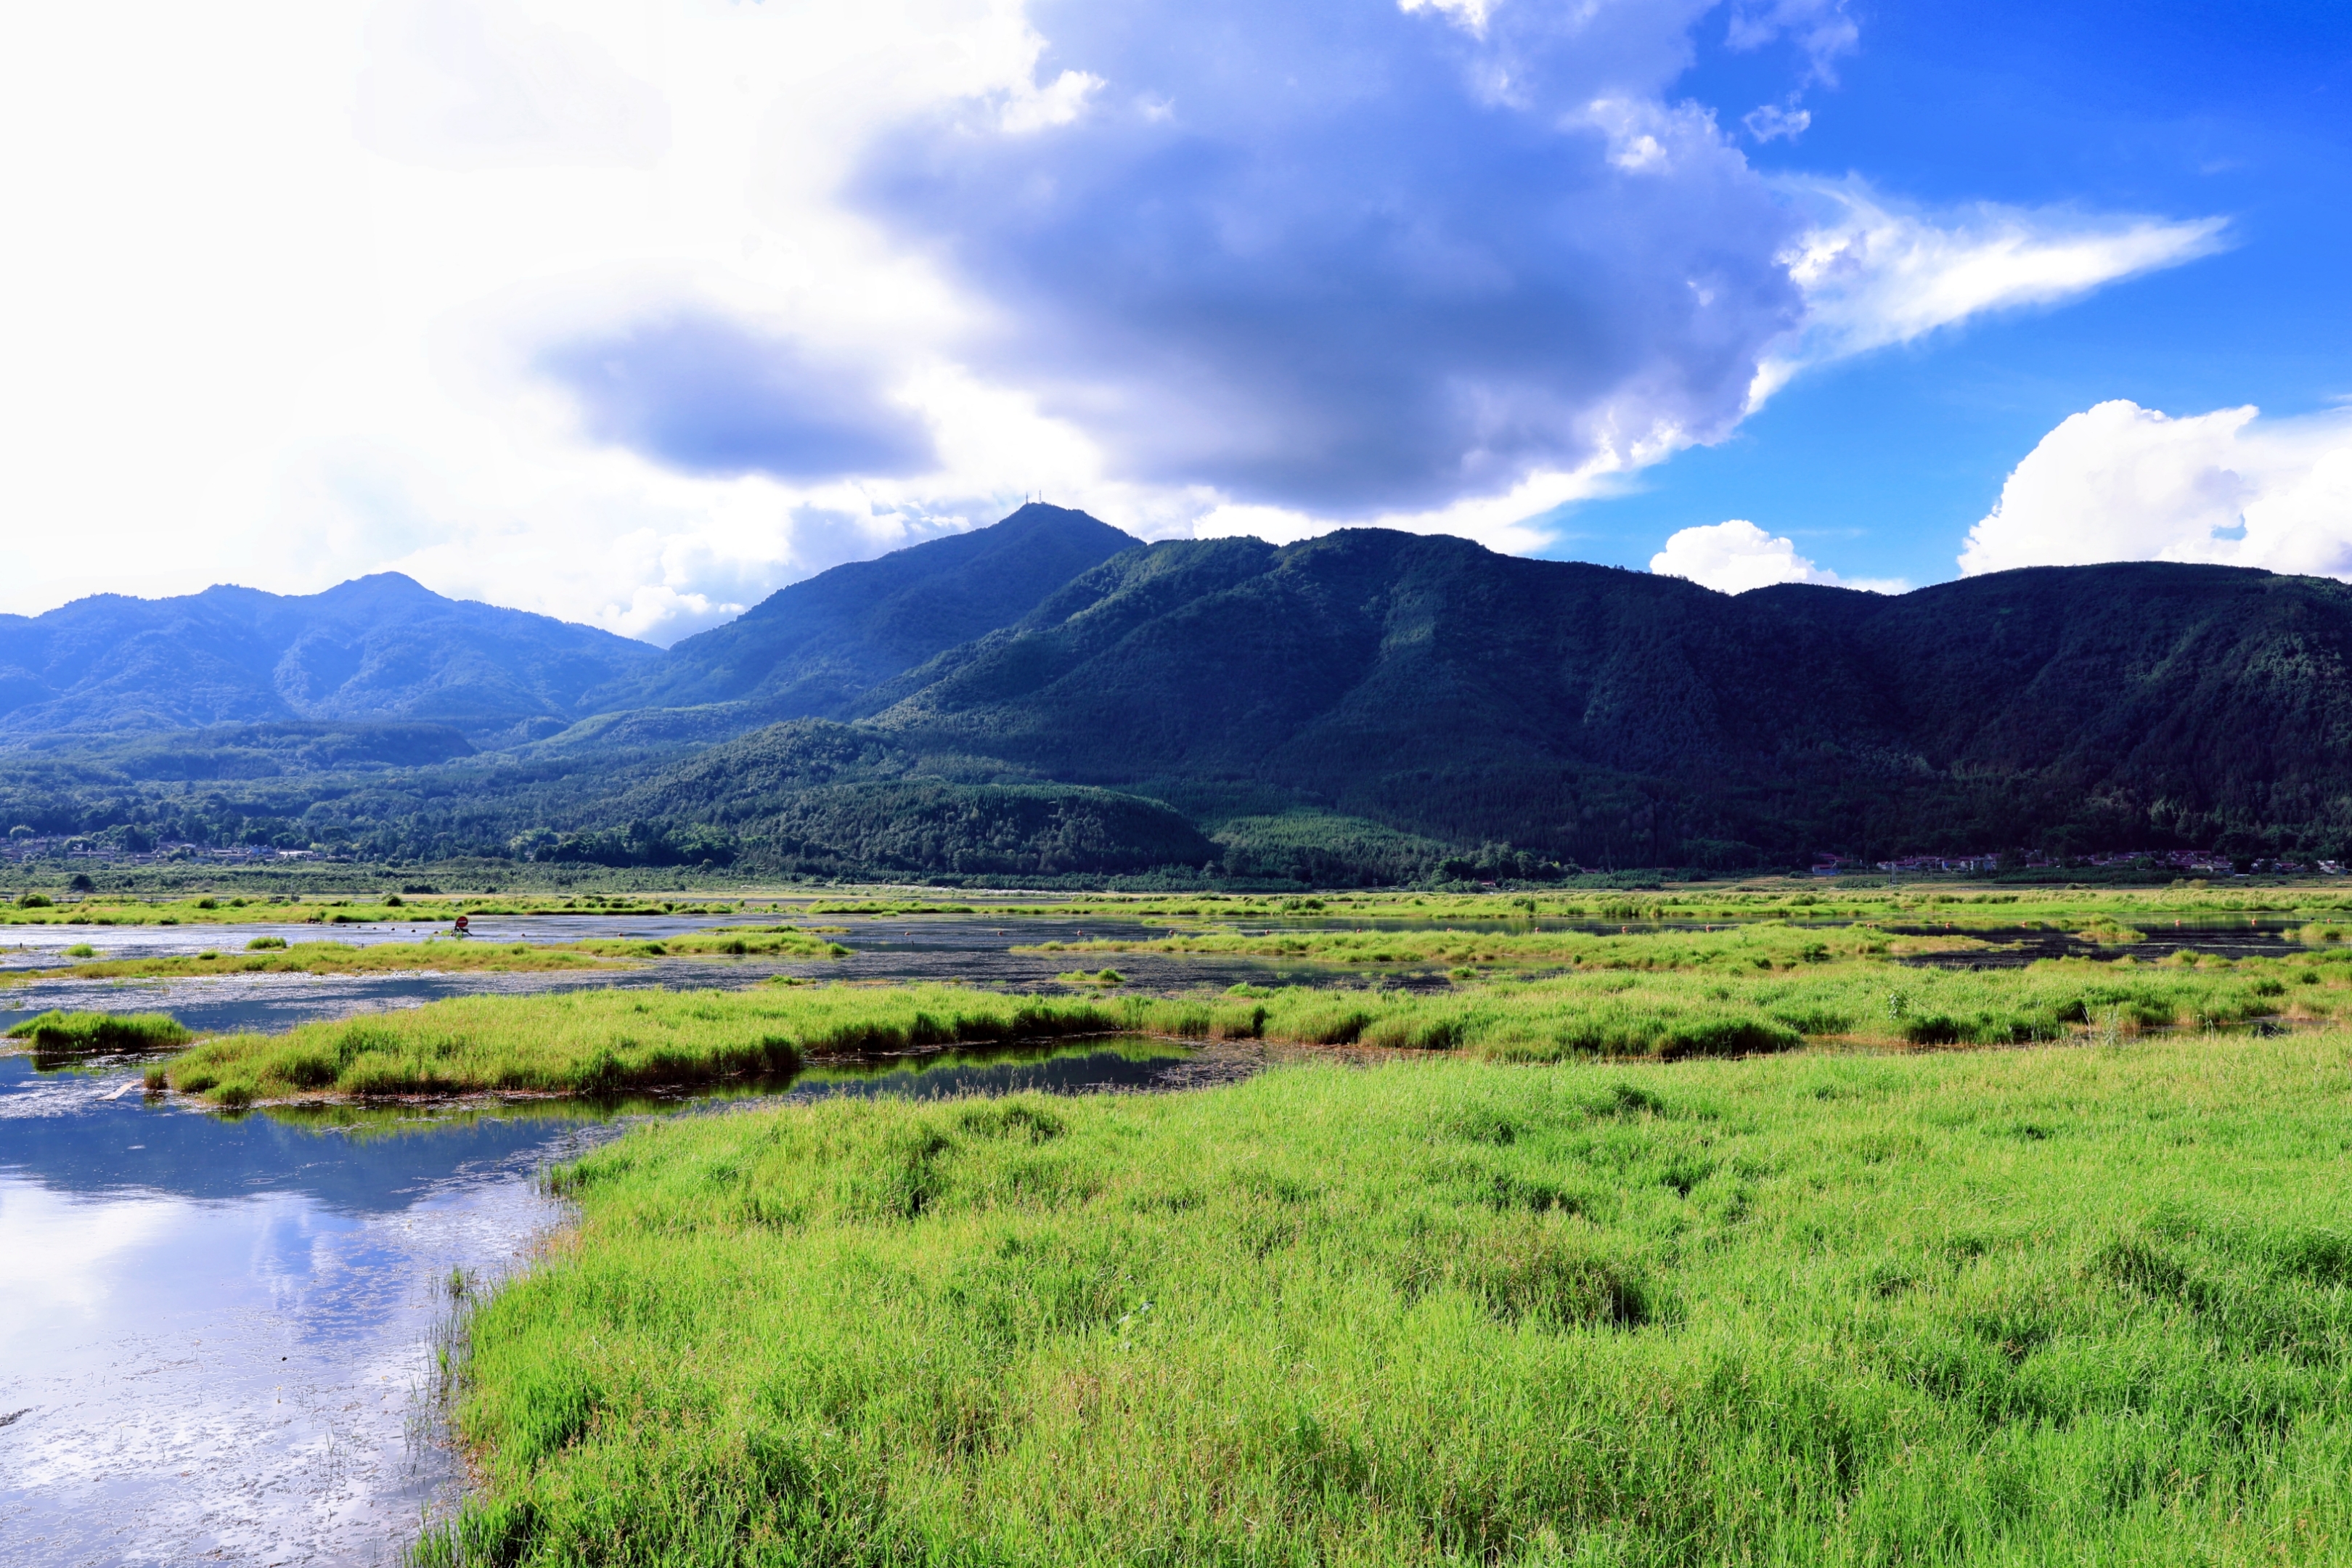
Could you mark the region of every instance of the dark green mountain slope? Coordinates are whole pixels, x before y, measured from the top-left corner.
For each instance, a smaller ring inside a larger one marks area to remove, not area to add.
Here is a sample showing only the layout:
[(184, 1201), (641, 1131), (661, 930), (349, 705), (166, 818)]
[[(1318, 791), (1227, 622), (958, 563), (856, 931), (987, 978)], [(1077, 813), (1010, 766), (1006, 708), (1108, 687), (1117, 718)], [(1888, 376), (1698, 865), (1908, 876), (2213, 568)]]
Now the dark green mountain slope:
[(1181, 815), (1160, 802), (1111, 791), (1061, 785), (976, 785), (910, 779), (897, 783), (832, 786), (783, 797), (775, 814), (745, 828), (738, 863), (748, 869), (818, 874), (947, 872), (971, 875), (1103, 875), (1214, 864), (1223, 853)]
[[(983, 572), (963, 626), (1028, 610), (888, 674), (883, 665), (924, 651), (915, 628), (827, 688), (859, 721), (799, 720), (751, 731), (751, 700), (608, 714), (545, 746), (473, 756), (448, 727), (289, 724), (143, 738), (101, 743), (66, 736), (0, 758), (0, 812), (32, 831), (118, 840), (342, 845), (385, 858), (497, 853), (633, 864), (735, 864), (753, 870), (1045, 875), (1220, 864), (1228, 873), (1338, 881), (1540, 873), (1547, 857), (1593, 866), (1781, 866), (1823, 850), (1859, 854), (2167, 847), (2352, 855), (2352, 586), (2229, 568), (2140, 563), (2006, 573), (1891, 597), (1801, 585), (1728, 596), (1651, 574), (1498, 556), (1464, 541), (1357, 530), (1285, 548), (1235, 539), (1119, 549), (1089, 520), (1034, 510), (971, 548), (993, 552), (1025, 536), (1103, 552), (1066, 582)], [(830, 625), (889, 626), (956, 595), (957, 570), (876, 573), (828, 585)]]
[(1244, 541), (1161, 545), (1119, 557), (1082, 576), (1014, 628), (947, 655), (901, 681), (877, 725), (914, 749), (989, 754), (1054, 778), (1116, 785), (1252, 784), (1456, 842), (1504, 837), (1594, 862), (1782, 856), (1811, 848), (1988, 847), (2060, 837), (2178, 843), (2288, 824), (2323, 834), (2352, 831), (2352, 588), (2236, 569), (2143, 563), (2011, 573), (1892, 597), (1792, 586), (1731, 597), (1645, 573), (1503, 557), (1460, 540), (1355, 530), (1280, 550)]
[(871, 561), (842, 565), (780, 591), (734, 622), (678, 643), (660, 663), (596, 694), (600, 710), (735, 706), (724, 718), (737, 727), (803, 716), (839, 717), (852, 710), (866, 690), (946, 650), (1019, 620), (1070, 579), (1138, 542), (1080, 511), (1032, 503), (990, 527), (923, 543)]
[(162, 601), (99, 595), (35, 617), (0, 616), (0, 743), (62, 734), (103, 737), (230, 723), (419, 719), (459, 726), (479, 740), (531, 721), (566, 723), (582, 712), (583, 693), (661, 660), (659, 649), (607, 633), (536, 615), (441, 597), (397, 573), (349, 581), (318, 595), (287, 597), (229, 585)]
[(839, 784), (885, 782), (906, 777), (914, 768), (913, 759), (889, 739), (871, 730), (819, 720), (801, 720), (773, 725), (699, 752), (661, 769), (647, 780), (614, 796), (605, 813), (612, 817), (737, 826), (774, 813), (785, 796)]
[(656, 858), (709, 858), (748, 870), (808, 874), (949, 872), (992, 875), (1113, 874), (1171, 865), (1197, 868), (1223, 855), (1182, 816), (1160, 801), (1082, 786), (974, 783), (918, 774), (919, 761), (870, 728), (804, 719), (768, 727), (671, 764), (598, 805), (602, 829), (565, 836), (550, 832), (533, 847), (539, 858), (626, 864)]

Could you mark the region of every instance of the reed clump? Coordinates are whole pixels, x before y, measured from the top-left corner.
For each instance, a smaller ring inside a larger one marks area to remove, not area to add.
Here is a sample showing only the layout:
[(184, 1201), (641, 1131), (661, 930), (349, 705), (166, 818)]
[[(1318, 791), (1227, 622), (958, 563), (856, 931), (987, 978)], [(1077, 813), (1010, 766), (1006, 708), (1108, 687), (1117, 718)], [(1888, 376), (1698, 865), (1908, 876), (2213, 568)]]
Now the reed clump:
[(187, 1044), (194, 1036), (174, 1019), (163, 1014), (112, 1014), (53, 1010), (16, 1024), (7, 1030), (5, 1037), (24, 1042), (36, 1053), (47, 1056), (130, 1053), (169, 1050)]

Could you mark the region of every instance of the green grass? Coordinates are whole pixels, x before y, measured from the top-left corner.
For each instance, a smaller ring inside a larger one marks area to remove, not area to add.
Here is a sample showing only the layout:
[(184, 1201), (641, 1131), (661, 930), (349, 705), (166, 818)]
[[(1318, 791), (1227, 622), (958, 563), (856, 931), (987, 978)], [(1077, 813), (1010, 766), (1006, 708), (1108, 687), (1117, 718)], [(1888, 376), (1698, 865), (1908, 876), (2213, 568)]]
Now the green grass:
[[(2055, 961), (2011, 970), (1935, 971), (1859, 959), (1779, 969), (1601, 969), (1524, 980), (1486, 981), (1432, 991), (1245, 987), (1172, 997), (1108, 994), (1117, 972), (1073, 973), (1093, 995), (1027, 997), (945, 985), (796, 984), (745, 993), (608, 992), (453, 999), (351, 1022), (306, 1025), (284, 1036), (243, 1035), (206, 1042), (161, 1074), (171, 1087), (231, 1105), (294, 1096), (590, 1091), (700, 1083), (748, 1072), (782, 1070), (803, 1058), (1091, 1033), (1454, 1051), (1500, 1061), (1747, 1055), (1790, 1049), (1811, 1038), (1872, 1046), (2017, 1045), (2083, 1035), (2121, 1038), (2152, 1028), (2226, 1026), (2280, 1016), (2317, 1023), (2352, 1012), (2347, 965), (2263, 960), (2148, 964)], [(289, 954), (217, 961), (223, 968), (285, 963)], [(494, 957), (499, 949), (434, 944)]]
[(1895, 936), (1870, 925), (1813, 928), (1772, 921), (1722, 924), (1711, 930), (1653, 929), (1635, 921), (1615, 933), (1580, 931), (1345, 930), (1217, 930), (1148, 940), (1098, 939), (1049, 942), (1015, 952), (1154, 952), (1176, 955), (1248, 954), (1339, 964), (1568, 966), (1600, 968), (1788, 967), (1843, 959), (1989, 950), (1988, 942), (1964, 935)]
[(166, 955), (80, 963), (57, 969), (0, 971), (0, 986), (58, 979), (182, 978), (238, 973), (350, 973), (418, 971), (443, 972), (527, 972), (610, 968), (621, 966), (573, 944), (556, 946), (440, 940), (367, 945), (317, 942), (254, 948), (238, 956), (210, 951), (193, 955)]
[(2225, 1026), (2277, 1016), (2319, 1021), (2352, 1012), (2352, 978), (2343, 966), (2262, 960), (2150, 964), (2060, 960), (2009, 969), (1972, 971), (1901, 966), (1879, 962), (1825, 963), (1791, 968), (1601, 969), (1535, 979), (1472, 984), (1448, 991), (1353, 994), (1363, 1026), (1354, 1038), (1371, 1044), (1461, 1047), (1502, 1059), (1538, 1060), (1583, 1054), (1675, 1057), (1785, 1048), (1808, 1037), (1880, 1046), (2022, 1044), (2063, 1038), (2086, 1029), (2127, 1035), (2158, 1027)]
[(485, 1480), (456, 1527), (427, 1539), (421, 1560), (531, 1563), (2340, 1563), (2352, 1553), (2352, 1227), (2347, 1227), (2347, 1038), (2333, 1035), (1974, 1054), (1507, 1068), (1440, 1058), (1287, 1068), (1200, 1095), (930, 1103), (862, 1101), (659, 1123), (589, 1157), (562, 1182), (581, 1207), (579, 1231), (475, 1312), (456, 1414)]
[[(306, 1095), (448, 1094), (471, 1091), (611, 1093), (654, 1086), (687, 1086), (745, 1075), (792, 1071), (811, 1058), (896, 1052), (953, 1044), (997, 1043), (1119, 1031), (1126, 1015), (1091, 1001), (1014, 996), (945, 986), (889, 987), (820, 985), (738, 993), (600, 990), (546, 995), (450, 998), (418, 1008), (300, 1026), (284, 1036), (238, 1035), (205, 1041), (156, 1070), (156, 1083), (232, 1107)], [(1255, 1010), (1242, 1007), (1236, 1026), (1245, 1026)]]
[(194, 1037), (190, 1031), (168, 1016), (154, 1014), (118, 1015), (88, 1012), (69, 1013), (53, 1010), (16, 1024), (6, 1031), (5, 1038), (24, 1041), (36, 1052), (44, 1055), (160, 1051), (185, 1045)]
[(633, 939), (585, 939), (572, 945), (584, 952), (604, 955), (644, 957), (674, 956), (711, 957), (738, 956), (772, 956), (814, 958), (846, 956), (850, 948), (790, 926), (762, 927), (736, 926), (663, 937), (657, 941)]

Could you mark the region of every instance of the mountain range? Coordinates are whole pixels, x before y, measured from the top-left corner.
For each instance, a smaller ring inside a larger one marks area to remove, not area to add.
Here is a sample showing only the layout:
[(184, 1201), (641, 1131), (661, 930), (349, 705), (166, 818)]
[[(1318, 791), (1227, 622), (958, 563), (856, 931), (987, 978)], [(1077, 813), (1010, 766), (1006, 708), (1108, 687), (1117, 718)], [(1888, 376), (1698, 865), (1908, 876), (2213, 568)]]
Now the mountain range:
[(0, 616), (0, 743), (63, 736), (100, 739), (229, 723), (430, 719), (488, 734), (567, 723), (583, 713), (585, 695), (661, 661), (661, 652), (631, 639), (542, 616), (441, 597), (399, 573), (352, 580), (317, 595), (289, 597), (226, 584), (179, 598), (146, 600), (110, 595), (80, 599), (40, 616)]
[(442, 599), (401, 576), (371, 577), (302, 599), (219, 587), (182, 600), (88, 599), (39, 617), (0, 617), (1, 810), (34, 830), (343, 843), (384, 858), (486, 852), (614, 861), (712, 861), (774, 871), (1101, 875), (1157, 866), (1334, 881), (1543, 873), (1562, 864), (1742, 868), (1841, 853), (2183, 847), (2251, 854), (2352, 849), (2352, 589), (2334, 581), (2214, 566), (2134, 563), (1998, 573), (1895, 595), (1793, 584), (1730, 596), (1652, 573), (1503, 556), (1460, 539), (1351, 529), (1282, 548), (1247, 538), (1144, 544), (1081, 512), (1032, 504), (998, 524), (820, 574), (666, 652), (544, 617)]

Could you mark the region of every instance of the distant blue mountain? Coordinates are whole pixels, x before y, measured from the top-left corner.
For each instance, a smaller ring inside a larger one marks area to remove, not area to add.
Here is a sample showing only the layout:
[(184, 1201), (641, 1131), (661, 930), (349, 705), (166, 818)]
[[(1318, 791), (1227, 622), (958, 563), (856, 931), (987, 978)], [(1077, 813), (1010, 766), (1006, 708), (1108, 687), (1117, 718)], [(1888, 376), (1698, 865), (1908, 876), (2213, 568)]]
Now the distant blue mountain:
[(280, 595), (227, 585), (160, 601), (98, 595), (34, 617), (0, 616), (0, 745), (39, 739), (74, 743), (157, 731), (255, 723), (430, 721), (455, 727), (480, 744), (505, 745), (556, 734), (581, 719), (604, 715), (566, 744), (672, 746), (719, 739), (782, 719), (848, 715), (872, 689), (947, 650), (1017, 622), (1073, 578), (1139, 542), (1083, 512), (1031, 503), (996, 524), (828, 571), (776, 593), (735, 621), (663, 651), (609, 633), (524, 612), (442, 597), (398, 573), (362, 577), (313, 595)]
[(578, 718), (585, 693), (659, 664), (665, 655), (648, 645), (544, 616), (442, 597), (399, 573), (359, 578), (311, 595), (280, 595), (226, 584), (187, 596), (153, 600), (103, 594), (35, 616), (0, 616), (0, 742), (67, 735), (98, 737), (231, 723), (424, 719), (455, 726), (484, 740), (503, 732), (547, 732)]

